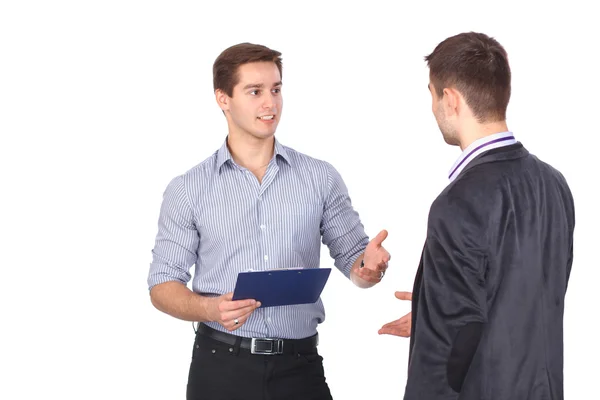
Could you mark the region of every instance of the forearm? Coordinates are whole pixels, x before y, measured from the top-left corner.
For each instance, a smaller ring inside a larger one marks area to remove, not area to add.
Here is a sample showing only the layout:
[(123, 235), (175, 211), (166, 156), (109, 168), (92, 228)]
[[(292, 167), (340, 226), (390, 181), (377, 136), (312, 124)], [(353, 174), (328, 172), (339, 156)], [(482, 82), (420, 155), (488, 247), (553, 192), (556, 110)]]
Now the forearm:
[(364, 252), (356, 259), (351, 269), (350, 274), (350, 279), (357, 287), (362, 288), (369, 288), (375, 285), (376, 283), (366, 281), (359, 276), (358, 271), (364, 256)]
[(216, 299), (199, 295), (193, 292), (187, 287), (180, 282), (170, 281), (154, 286), (150, 292), (151, 301), (155, 308), (176, 318), (188, 321), (206, 322), (215, 320), (211, 314), (212, 304)]

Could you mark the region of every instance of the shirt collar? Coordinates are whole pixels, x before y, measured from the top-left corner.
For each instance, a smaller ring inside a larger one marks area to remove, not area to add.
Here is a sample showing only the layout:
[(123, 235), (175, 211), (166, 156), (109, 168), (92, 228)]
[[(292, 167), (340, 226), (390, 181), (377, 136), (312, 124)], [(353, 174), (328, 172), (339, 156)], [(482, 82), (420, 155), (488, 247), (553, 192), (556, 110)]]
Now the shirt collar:
[(276, 138), (275, 141), (275, 147), (274, 156), (280, 155), (285, 161), (286, 162), (291, 165), (290, 159), (287, 151), (285, 146), (283, 146)]
[(452, 182), (468, 164), (480, 154), (484, 152), (492, 149), (515, 144), (516, 140), (512, 132), (502, 132), (494, 134), (479, 139), (470, 144), (467, 148), (465, 148), (450, 170), (448, 178)]
[[(217, 152), (217, 157), (216, 168), (217, 172), (221, 172), (221, 168), (227, 161), (231, 160), (233, 162), (232, 156), (228, 148), (227, 143), (227, 137)], [(274, 156), (272, 157), (277, 158), (278, 154), (286, 162), (291, 165), (289, 156), (287, 150), (275, 137)]]

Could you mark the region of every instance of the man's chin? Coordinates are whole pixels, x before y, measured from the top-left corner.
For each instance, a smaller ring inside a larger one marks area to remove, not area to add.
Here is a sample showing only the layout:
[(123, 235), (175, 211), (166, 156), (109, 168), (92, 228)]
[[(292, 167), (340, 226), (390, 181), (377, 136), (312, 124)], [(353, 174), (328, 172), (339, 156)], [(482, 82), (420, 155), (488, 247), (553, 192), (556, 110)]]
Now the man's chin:
[(459, 144), (458, 140), (455, 138), (454, 137), (443, 134), (442, 133), (444, 141), (449, 145), (456, 146), (460, 145)]
[(263, 128), (264, 129), (258, 129), (253, 132), (253, 136), (261, 138), (266, 139), (270, 138), (274, 136), (276, 132), (276, 125), (272, 126), (267, 129)]
[(275, 129), (268, 131), (255, 131), (251, 133), (255, 138), (265, 140), (272, 138), (275, 134)]

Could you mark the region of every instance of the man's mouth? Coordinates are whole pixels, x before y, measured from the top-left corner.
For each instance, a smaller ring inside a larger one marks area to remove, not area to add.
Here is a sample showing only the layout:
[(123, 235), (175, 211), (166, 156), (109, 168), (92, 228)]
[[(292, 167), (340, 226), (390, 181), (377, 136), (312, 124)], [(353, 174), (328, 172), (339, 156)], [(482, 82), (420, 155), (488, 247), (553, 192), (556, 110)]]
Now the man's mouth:
[(275, 118), (275, 116), (273, 115), (267, 115), (259, 117), (258, 118), (258, 119), (263, 120), (271, 120)]

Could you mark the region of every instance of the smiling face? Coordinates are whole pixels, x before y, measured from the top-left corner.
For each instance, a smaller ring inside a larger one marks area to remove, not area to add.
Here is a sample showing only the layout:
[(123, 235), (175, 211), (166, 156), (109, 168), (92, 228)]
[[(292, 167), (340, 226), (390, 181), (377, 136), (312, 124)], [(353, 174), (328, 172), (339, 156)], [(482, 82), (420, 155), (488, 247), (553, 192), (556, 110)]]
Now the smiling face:
[(283, 101), (281, 93), (281, 76), (278, 68), (274, 62), (251, 62), (239, 66), (237, 73), (237, 83), (234, 87), (231, 97), (221, 90), (216, 91), (217, 102), (225, 114), (228, 122), (230, 134), (235, 135), (248, 135), (257, 139), (267, 139), (274, 135), (281, 116)]

